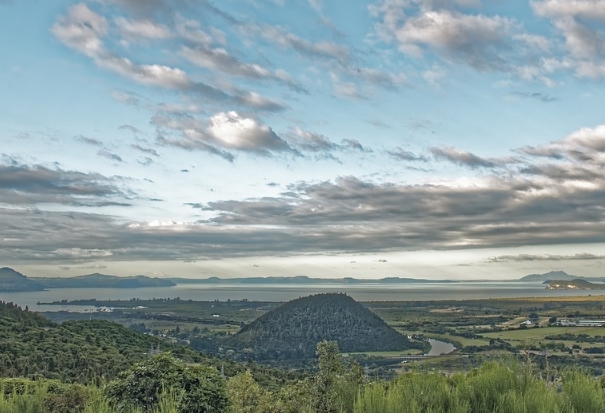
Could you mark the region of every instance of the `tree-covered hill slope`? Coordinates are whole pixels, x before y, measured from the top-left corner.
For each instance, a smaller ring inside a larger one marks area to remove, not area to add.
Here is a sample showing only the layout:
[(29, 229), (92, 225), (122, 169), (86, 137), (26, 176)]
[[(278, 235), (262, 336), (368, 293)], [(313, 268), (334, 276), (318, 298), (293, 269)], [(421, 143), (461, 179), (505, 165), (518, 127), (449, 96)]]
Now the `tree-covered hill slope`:
[(382, 319), (345, 294), (319, 294), (293, 300), (267, 313), (243, 328), (227, 342), (227, 346), (240, 350), (251, 349), (257, 359), (278, 358), (298, 358), (313, 357), (317, 343), (323, 340), (337, 341), (342, 352), (383, 351), (394, 351), (412, 348), (423, 348), (423, 343), (411, 341), (386, 324)]
[(135, 332), (117, 324), (105, 321), (66, 322), (60, 325), (55, 325), (43, 317), (10, 304), (0, 302), (0, 376), (9, 377), (40, 377), (53, 378), (71, 382), (90, 382), (99, 377), (113, 377), (133, 364), (146, 358), (152, 344), (157, 345), (158, 339)]
[(185, 346), (176, 346), (109, 321), (98, 320), (86, 321), (69, 321), (59, 325), (34, 312), (23, 310), (15, 304), (0, 302), (0, 377), (16, 377), (58, 379), (65, 382), (93, 383), (101, 379), (107, 380), (115, 378), (118, 373), (147, 358), (152, 345), (157, 349), (159, 343), (163, 351), (169, 351), (179, 359), (187, 363), (199, 363), (212, 366), (218, 370), (224, 370), (225, 375), (230, 377), (249, 369), (258, 381), (270, 387), (299, 378), (298, 374), (251, 363), (243, 364), (202, 354)]

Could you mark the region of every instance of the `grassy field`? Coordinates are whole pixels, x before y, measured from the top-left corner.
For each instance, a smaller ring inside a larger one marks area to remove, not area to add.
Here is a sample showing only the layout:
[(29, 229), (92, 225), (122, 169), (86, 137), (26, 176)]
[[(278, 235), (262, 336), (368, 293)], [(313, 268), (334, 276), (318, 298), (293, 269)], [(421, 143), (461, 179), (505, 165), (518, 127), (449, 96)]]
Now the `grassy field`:
[(581, 334), (585, 334), (591, 337), (605, 335), (605, 328), (601, 327), (543, 327), (539, 328), (531, 328), (519, 330), (512, 330), (489, 333), (481, 334), (487, 338), (499, 338), (504, 340), (519, 341), (537, 341), (544, 340), (546, 336), (560, 334), (572, 334), (576, 335)]

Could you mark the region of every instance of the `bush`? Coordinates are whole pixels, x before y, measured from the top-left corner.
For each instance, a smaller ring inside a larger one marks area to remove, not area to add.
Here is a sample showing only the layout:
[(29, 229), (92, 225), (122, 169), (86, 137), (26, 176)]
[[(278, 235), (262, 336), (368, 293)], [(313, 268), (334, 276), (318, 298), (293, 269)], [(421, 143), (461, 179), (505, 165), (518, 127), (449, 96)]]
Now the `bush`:
[(91, 393), (90, 389), (82, 385), (76, 384), (66, 384), (56, 380), (34, 380), (15, 378), (9, 378), (5, 379), (0, 379), (0, 396), (4, 396), (5, 399), (15, 399), (15, 396), (24, 396), (19, 398), (24, 401), (27, 396), (32, 396), (29, 398), (39, 400), (44, 406), (44, 413), (78, 413), (83, 412)]
[(120, 374), (118, 378), (107, 385), (106, 392), (110, 402), (118, 411), (123, 412), (133, 407), (139, 407), (149, 412), (156, 408), (163, 395), (168, 394), (178, 402), (178, 412), (183, 413), (223, 413), (227, 406), (227, 397), (224, 379), (220, 377), (216, 369), (208, 366), (199, 365), (187, 366), (168, 354), (161, 354), (143, 362)]
[(449, 413), (459, 412), (470, 413), (605, 413), (605, 396), (602, 388), (605, 384), (605, 379), (599, 382), (582, 372), (574, 371), (564, 375), (562, 388), (557, 384), (543, 379), (531, 373), (529, 368), (500, 362), (502, 363), (488, 363), (466, 374), (458, 374), (449, 378), (438, 374), (408, 373), (389, 383), (376, 383), (365, 386), (360, 393), (355, 406), (354, 413), (412, 413), (416, 412)]

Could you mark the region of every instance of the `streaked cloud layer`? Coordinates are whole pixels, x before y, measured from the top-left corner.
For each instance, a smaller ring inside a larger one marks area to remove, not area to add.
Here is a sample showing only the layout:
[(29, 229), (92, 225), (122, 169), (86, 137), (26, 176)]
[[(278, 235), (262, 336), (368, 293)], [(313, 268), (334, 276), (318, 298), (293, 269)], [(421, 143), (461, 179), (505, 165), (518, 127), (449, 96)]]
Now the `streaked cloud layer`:
[(189, 263), (216, 260), (228, 263), (214, 276), (245, 275), (271, 261), (274, 275), (297, 275), (314, 262), (324, 262), (333, 275), (350, 276), (352, 257), (374, 257), (367, 262), (380, 263), (384, 275), (516, 278), (527, 271), (562, 269), (582, 275), (599, 275), (605, 259), (598, 251), (605, 243), (605, 118), (599, 102), (605, 91), (605, 0), (532, 0), (514, 4), (476, 0), (386, 0), (345, 2), (299, 1), (179, 1), (101, 0), (36, 3), (28, 0), (0, 4), (0, 45), (6, 52), (0, 67), (0, 89), (6, 92), (0, 104), (0, 227), (0, 264), (32, 266), (41, 272), (65, 274), (99, 267), (115, 273), (152, 272), (150, 263), (161, 265), (165, 274), (194, 276), (202, 273)]

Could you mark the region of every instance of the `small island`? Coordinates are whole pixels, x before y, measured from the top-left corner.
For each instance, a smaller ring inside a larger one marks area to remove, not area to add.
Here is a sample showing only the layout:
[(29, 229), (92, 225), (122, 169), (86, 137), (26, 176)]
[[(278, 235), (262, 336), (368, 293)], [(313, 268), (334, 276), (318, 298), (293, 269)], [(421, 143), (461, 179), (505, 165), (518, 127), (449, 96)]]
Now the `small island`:
[(553, 280), (549, 282), (546, 288), (552, 290), (605, 290), (605, 284), (599, 284), (580, 279), (576, 279), (574, 280)]

